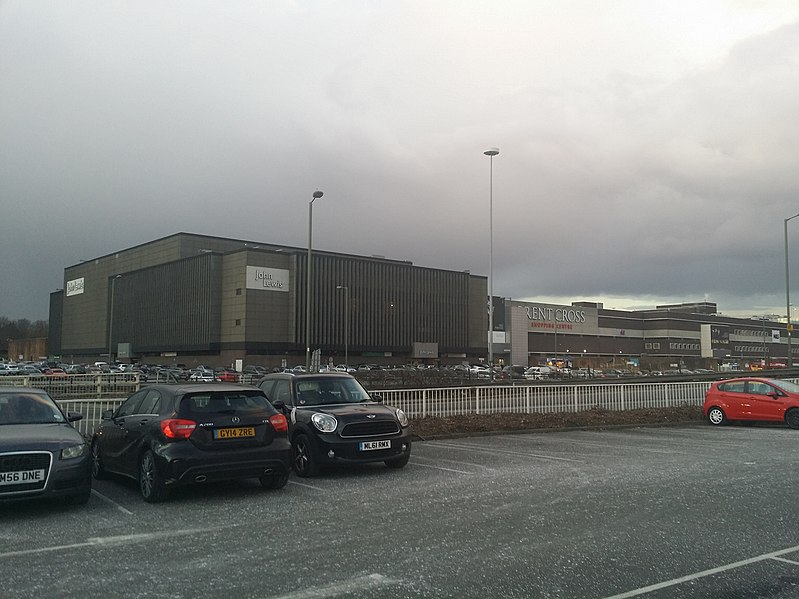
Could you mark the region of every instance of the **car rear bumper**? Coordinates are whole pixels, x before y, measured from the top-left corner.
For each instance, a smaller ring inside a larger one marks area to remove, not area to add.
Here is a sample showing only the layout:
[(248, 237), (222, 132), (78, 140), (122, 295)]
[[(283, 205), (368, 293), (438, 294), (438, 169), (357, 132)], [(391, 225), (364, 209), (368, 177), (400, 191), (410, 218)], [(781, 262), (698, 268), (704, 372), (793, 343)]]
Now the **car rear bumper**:
[(277, 439), (267, 448), (256, 448), (221, 451), (200, 450), (188, 444), (169, 444), (161, 446), (156, 452), (157, 457), (156, 466), (162, 473), (166, 486), (178, 486), (186, 484), (249, 478), (256, 478), (266, 475), (288, 473), (291, 467), (291, 446), (287, 439)]

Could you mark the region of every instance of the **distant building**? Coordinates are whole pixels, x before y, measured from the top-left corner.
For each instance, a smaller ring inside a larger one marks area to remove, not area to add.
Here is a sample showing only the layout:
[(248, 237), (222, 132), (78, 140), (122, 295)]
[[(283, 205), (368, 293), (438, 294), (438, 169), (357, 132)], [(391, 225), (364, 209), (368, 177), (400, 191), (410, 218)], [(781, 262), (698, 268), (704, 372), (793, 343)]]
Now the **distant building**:
[[(198, 363), (231, 364), (240, 359), (246, 364), (293, 365), (305, 363), (307, 249), (186, 233), (179, 233), (65, 268), (63, 289), (50, 295), (51, 354), (80, 362), (109, 354), (124, 360), (193, 364)], [(347, 353), (351, 362), (476, 361), (487, 353), (486, 277), (461, 272), (415, 266), (410, 262), (313, 250), (311, 339), (312, 349), (321, 349), (321, 362), (342, 363)]]

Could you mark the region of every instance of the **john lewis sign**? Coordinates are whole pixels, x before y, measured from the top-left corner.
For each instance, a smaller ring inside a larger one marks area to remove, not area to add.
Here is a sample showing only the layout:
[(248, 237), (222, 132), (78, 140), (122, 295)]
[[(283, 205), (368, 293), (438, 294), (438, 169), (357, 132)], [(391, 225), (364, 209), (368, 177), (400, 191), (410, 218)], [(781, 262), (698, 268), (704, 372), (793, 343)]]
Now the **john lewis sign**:
[(290, 274), (289, 270), (268, 268), (263, 267), (247, 266), (246, 289), (263, 290), (285, 292), (289, 292)]

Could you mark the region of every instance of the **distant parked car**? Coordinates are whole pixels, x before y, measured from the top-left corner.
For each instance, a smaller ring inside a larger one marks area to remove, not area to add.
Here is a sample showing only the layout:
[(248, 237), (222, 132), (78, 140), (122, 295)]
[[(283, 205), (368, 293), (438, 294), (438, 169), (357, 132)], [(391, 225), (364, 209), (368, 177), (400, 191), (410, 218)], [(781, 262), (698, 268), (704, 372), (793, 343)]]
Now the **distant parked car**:
[(552, 375), (553, 371), (552, 367), (544, 366), (534, 366), (526, 369), (524, 373), (524, 378), (528, 380), (542, 380), (548, 378)]
[(222, 382), (234, 383), (238, 383), (240, 380), (240, 374), (236, 371), (231, 370), (227, 369), (223, 369), (214, 372), (217, 379)]
[(267, 375), (258, 384), (275, 407), (291, 417), (289, 435), (293, 450), (293, 468), (298, 475), (304, 477), (317, 475), (322, 464), (335, 464), (381, 462), (392, 468), (403, 468), (407, 463), (411, 453), (411, 444), (408, 418), (402, 410), (382, 404), (381, 397), (370, 395), (352, 375), (344, 373), (310, 374), (296, 374), (280, 373)]
[(64, 413), (45, 391), (26, 387), (0, 387), (0, 499), (19, 499), (37, 497), (63, 497), (74, 504), (85, 504), (90, 500), (91, 486), (91, 464), (87, 445), (83, 437), (70, 423), (82, 419), (82, 414), (72, 412)]
[(791, 428), (799, 429), (799, 385), (783, 380), (745, 377), (725, 380), (712, 383), (706, 394), (702, 412), (711, 424), (718, 426), (730, 421), (738, 420), (784, 422)]
[(261, 390), (254, 387), (218, 383), (204, 384), (155, 385), (146, 387), (133, 394), (114, 411), (103, 412), (103, 420), (93, 437), (91, 447), (92, 471), (95, 478), (104, 478), (109, 472), (123, 475), (138, 481), (140, 493), (146, 502), (164, 501), (172, 488), (183, 485), (233, 479), (258, 478), (263, 488), (278, 489), (287, 484), (291, 462), (291, 446), (287, 437), (288, 425), (285, 416), (272, 407)]

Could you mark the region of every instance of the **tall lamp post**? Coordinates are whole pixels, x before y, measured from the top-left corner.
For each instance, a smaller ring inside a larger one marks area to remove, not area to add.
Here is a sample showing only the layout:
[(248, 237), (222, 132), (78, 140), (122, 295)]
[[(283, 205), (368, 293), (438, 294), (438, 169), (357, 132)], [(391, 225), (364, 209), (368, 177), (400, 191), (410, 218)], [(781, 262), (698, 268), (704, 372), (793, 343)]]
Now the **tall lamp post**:
[(307, 260), (306, 271), (307, 275), (306, 280), (306, 315), (305, 319), (306, 335), (306, 372), (310, 372), (311, 318), (312, 284), (312, 234), (313, 212), (313, 202), (323, 196), (323, 192), (318, 190), (313, 193), (309, 206), (308, 235)]
[(349, 290), (348, 286), (339, 285), (335, 288), (338, 290), (345, 290), (345, 307), (344, 330), (345, 365), (345, 368), (349, 369), (348, 352), (349, 324)]
[(499, 149), (494, 147), (484, 151), (484, 155), (489, 156), (490, 168), (489, 211), (489, 267), (488, 290), (489, 299), (488, 310), (489, 314), (488, 343), (490, 377), (493, 382), (494, 378), (493, 355), (493, 157), (499, 154)]
[(790, 368), (793, 366), (791, 343), (792, 332), (793, 326), (791, 322), (791, 310), (789, 284), (789, 264), (788, 241), (788, 222), (793, 219), (799, 217), (799, 213), (784, 220), (784, 239), (785, 261), (785, 277), (786, 297), (788, 348), (787, 367)]
[(113, 365), (112, 338), (113, 316), (114, 302), (115, 284), (116, 280), (122, 277), (121, 273), (111, 277), (110, 303), (109, 306), (108, 345), (109, 366)]

